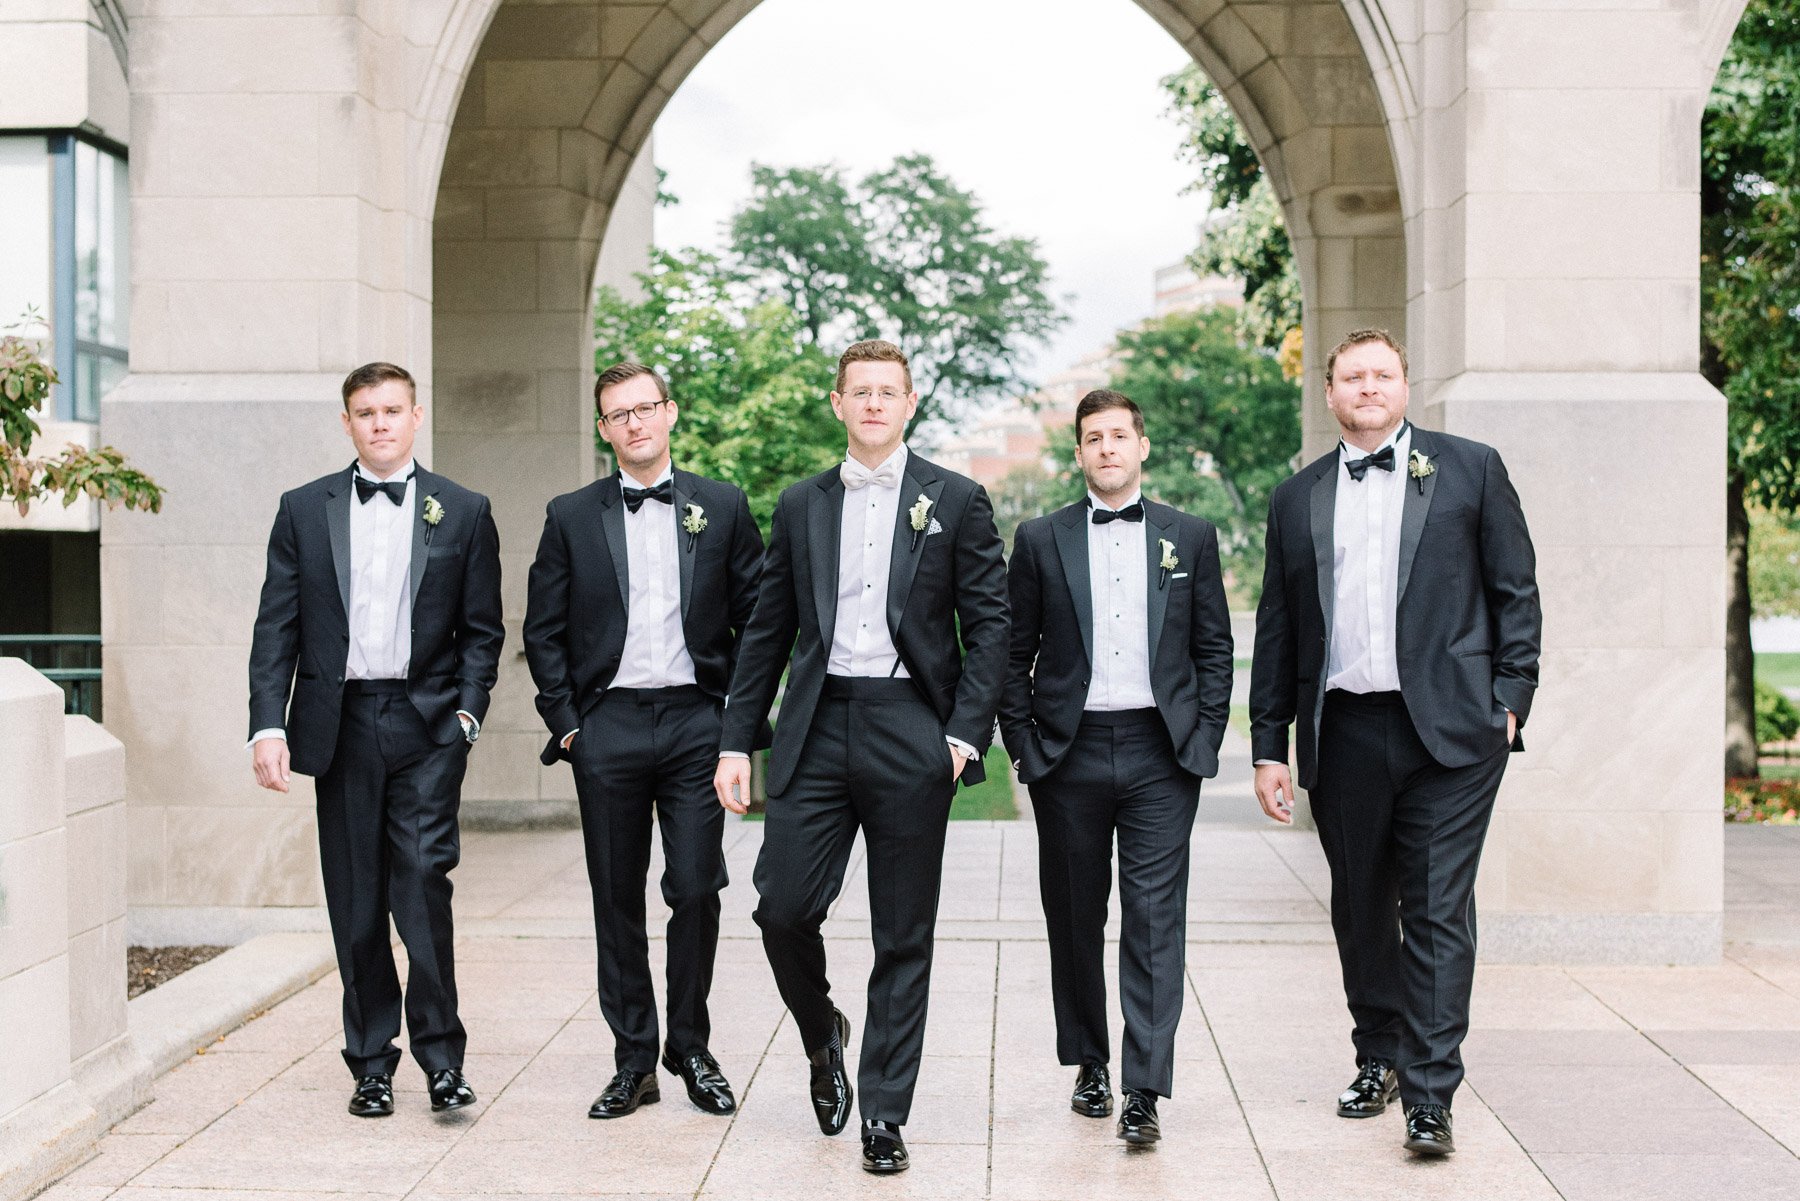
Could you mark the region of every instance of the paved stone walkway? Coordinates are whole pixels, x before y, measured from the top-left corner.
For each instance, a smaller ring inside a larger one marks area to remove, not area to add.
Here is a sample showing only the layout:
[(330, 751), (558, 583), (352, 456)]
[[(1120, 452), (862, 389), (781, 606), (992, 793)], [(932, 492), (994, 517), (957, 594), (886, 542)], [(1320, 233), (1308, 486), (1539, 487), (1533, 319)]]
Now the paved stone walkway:
[[(1516, 1199), (1800, 1198), (1800, 945), (1800, 906), (1800, 831), (1729, 831), (1731, 901), (1762, 937), (1711, 969), (1482, 967), (1477, 981), (1467, 1083), (1456, 1104), (1458, 1156), (1422, 1163), (1402, 1152), (1399, 1114), (1356, 1123), (1335, 1118), (1331, 1101), (1354, 1070), (1324, 908), (1324, 867), (1313, 836), (1245, 825), (1241, 779), (1210, 793), (1194, 842), (1188, 1005), (1179, 1034), (1175, 1097), (1162, 1103), (1166, 1141), (1153, 1151), (1126, 1150), (1107, 1123), (1074, 1116), (1065, 1104), (1073, 1073), (1055, 1063), (1031, 823), (958, 824), (950, 841), (927, 1050), (909, 1137), (916, 1164), (905, 1176), (877, 1180), (860, 1173), (855, 1136), (819, 1137), (805, 1099), (805, 1067), (749, 918), (760, 824), (728, 826), (731, 878), (714, 1000), (714, 1049), (743, 1102), (735, 1118), (703, 1116), (665, 1075), (662, 1103), (621, 1121), (591, 1122), (584, 1111), (612, 1071), (609, 1037), (596, 1009), (589, 905), (578, 837), (572, 832), (469, 836), (458, 877), (459, 967), (477, 1108), (434, 1118), (415, 1067), (403, 1064), (396, 1116), (373, 1122), (346, 1115), (335, 974), (247, 1024), (157, 1082), (157, 1099), (105, 1138), (96, 1157), (43, 1195), (50, 1201), (298, 1201), (349, 1196), (460, 1200), (473, 1196), (703, 1198), (943, 1197), (1067, 1201), (1077, 1198)], [(840, 1002), (859, 1028), (868, 965), (865, 882), (858, 864), (827, 930)]]

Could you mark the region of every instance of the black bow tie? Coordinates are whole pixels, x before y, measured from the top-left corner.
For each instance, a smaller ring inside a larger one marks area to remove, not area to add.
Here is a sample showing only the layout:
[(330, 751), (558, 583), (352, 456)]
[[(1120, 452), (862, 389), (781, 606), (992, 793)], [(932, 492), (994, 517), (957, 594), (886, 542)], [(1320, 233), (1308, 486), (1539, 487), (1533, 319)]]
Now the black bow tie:
[(1346, 461), (1345, 465), (1353, 480), (1361, 482), (1370, 468), (1375, 467), (1391, 473), (1395, 468), (1395, 447), (1391, 443), (1375, 453), (1361, 459)]
[(665, 480), (647, 489), (622, 488), (624, 501), (630, 512), (634, 513), (638, 511), (646, 500), (653, 500), (672, 505), (672, 480)]
[(407, 485), (413, 477), (411, 474), (402, 479), (379, 482), (368, 480), (359, 473), (353, 476), (355, 487), (360, 503), (367, 503), (376, 493), (385, 494), (397, 507), (403, 503)]
[(1113, 510), (1095, 507), (1090, 520), (1095, 525), (1104, 525), (1117, 519), (1140, 524), (1144, 519), (1144, 507), (1140, 500), (1118, 510)]

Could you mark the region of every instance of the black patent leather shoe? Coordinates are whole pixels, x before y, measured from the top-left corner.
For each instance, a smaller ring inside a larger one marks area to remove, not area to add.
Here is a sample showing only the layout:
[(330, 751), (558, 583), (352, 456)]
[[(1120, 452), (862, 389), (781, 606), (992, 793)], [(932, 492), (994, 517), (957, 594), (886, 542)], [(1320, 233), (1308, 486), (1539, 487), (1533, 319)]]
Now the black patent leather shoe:
[(358, 1078), (347, 1111), (354, 1116), (371, 1118), (389, 1116), (394, 1112), (391, 1074), (368, 1074)]
[(1398, 1095), (1397, 1075), (1392, 1066), (1380, 1060), (1370, 1059), (1362, 1064), (1356, 1077), (1338, 1099), (1337, 1115), (1347, 1118), (1366, 1118), (1380, 1115)]
[(897, 1125), (882, 1120), (869, 1120), (862, 1124), (862, 1166), (865, 1171), (876, 1174), (894, 1174), (907, 1170), (910, 1165), (910, 1158)]
[(1112, 1114), (1114, 1106), (1111, 1090), (1109, 1070), (1105, 1064), (1090, 1063), (1080, 1066), (1075, 1087), (1071, 1097), (1071, 1107), (1074, 1112), (1090, 1118), (1103, 1118)]
[(626, 1116), (636, 1111), (640, 1105), (654, 1104), (661, 1099), (655, 1071), (640, 1072), (629, 1069), (620, 1069), (590, 1107), (588, 1117), (596, 1119), (608, 1119)]
[(1118, 1123), (1118, 1137), (1128, 1143), (1135, 1145), (1147, 1145), (1159, 1142), (1161, 1135), (1155, 1096), (1149, 1093), (1129, 1089), (1122, 1092), (1123, 1106)]
[(692, 1052), (679, 1060), (665, 1050), (661, 1063), (666, 1070), (681, 1077), (690, 1101), (702, 1111), (717, 1115), (728, 1115), (736, 1110), (735, 1097), (717, 1062), (705, 1049)]
[(1451, 1113), (1446, 1107), (1434, 1104), (1421, 1104), (1410, 1109), (1407, 1114), (1407, 1136), (1404, 1146), (1409, 1151), (1422, 1156), (1443, 1156), (1453, 1153), (1455, 1149), (1452, 1133)]
[(428, 1073), (428, 1088), (432, 1111), (437, 1112), (465, 1107), (475, 1103), (477, 1097), (459, 1069), (451, 1068)]
[[(844, 1048), (849, 1041), (850, 1024), (841, 1011), (833, 1010), (838, 1042), (835, 1048), (829, 1047), (809, 1055), (810, 1074), (809, 1091), (818, 1124), (823, 1134), (834, 1135), (841, 1132), (847, 1123), (854, 1097), (844, 1060)], [(902, 1168), (884, 1169), (896, 1172)]]

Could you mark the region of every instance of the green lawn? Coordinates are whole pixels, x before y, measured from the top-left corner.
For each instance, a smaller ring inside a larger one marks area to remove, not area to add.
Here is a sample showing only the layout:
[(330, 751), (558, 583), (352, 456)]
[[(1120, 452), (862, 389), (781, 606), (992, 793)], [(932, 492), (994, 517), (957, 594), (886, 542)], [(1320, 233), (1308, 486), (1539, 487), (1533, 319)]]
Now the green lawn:
[[(982, 783), (971, 788), (957, 788), (949, 820), (1015, 820), (1019, 815), (1013, 798), (1006, 754), (1002, 747), (997, 743), (990, 747), (984, 759), (986, 778)], [(747, 814), (744, 820), (759, 821), (764, 820), (761, 812)]]
[(1755, 657), (1755, 677), (1779, 688), (1800, 688), (1800, 653), (1757, 653)]

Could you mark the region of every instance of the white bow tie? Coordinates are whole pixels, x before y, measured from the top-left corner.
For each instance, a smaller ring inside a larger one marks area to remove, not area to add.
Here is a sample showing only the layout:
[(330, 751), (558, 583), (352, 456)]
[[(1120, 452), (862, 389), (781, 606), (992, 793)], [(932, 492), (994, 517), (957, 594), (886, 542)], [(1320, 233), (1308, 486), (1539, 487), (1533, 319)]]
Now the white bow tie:
[(873, 484), (885, 487), (897, 487), (902, 477), (902, 468), (899, 460), (891, 459), (886, 461), (879, 467), (872, 470), (851, 457), (844, 461), (840, 468), (840, 478), (847, 489), (856, 491)]

